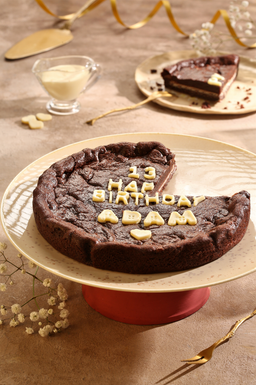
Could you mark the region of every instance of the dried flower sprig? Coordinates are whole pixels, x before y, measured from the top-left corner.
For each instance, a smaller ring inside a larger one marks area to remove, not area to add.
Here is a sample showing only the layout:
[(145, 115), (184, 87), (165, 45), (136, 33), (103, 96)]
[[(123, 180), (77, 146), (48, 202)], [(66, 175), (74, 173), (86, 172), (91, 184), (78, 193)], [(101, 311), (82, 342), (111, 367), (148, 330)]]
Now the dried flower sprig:
[[(62, 283), (58, 283), (57, 287), (53, 287), (52, 279), (48, 278), (41, 280), (37, 275), (39, 268), (34, 263), (29, 261), (26, 263), (22, 254), (18, 254), (19, 262), (18, 264), (12, 262), (6, 257), (5, 252), (7, 245), (0, 242), (0, 275), (4, 278), (4, 282), (0, 282), (0, 291), (5, 292), (7, 289), (7, 284), (14, 285), (14, 280), (13, 276), (18, 272), (31, 276), (33, 280), (32, 290), (33, 294), (31, 298), (21, 305), (17, 303), (10, 306), (1, 303), (0, 310), (1, 315), (6, 317), (0, 319), (0, 325), (3, 325), (8, 320), (10, 327), (15, 327), (26, 322), (29, 325), (25, 327), (26, 334), (34, 334), (36, 330), (40, 336), (45, 337), (53, 333), (57, 333), (65, 329), (69, 326), (68, 315), (69, 317), (69, 311), (65, 308), (68, 297), (67, 292)], [(30, 312), (27, 316), (23, 312), (23, 308), (32, 301), (34, 301), (37, 309), (38, 310)], [(47, 303), (46, 308), (39, 306), (37, 298), (47, 296)], [(46, 288), (43, 293), (37, 294), (35, 292), (35, 283), (41, 283), (44, 288)], [(35, 273), (28, 272), (26, 268), (36, 268)], [(57, 316), (59, 319), (55, 320)]]
[[(225, 42), (232, 39), (231, 35), (220, 32), (213, 29), (214, 25), (209, 22), (202, 24), (202, 28), (193, 32), (189, 37), (192, 48), (196, 50), (199, 54), (206, 55), (214, 55), (220, 48)], [(240, 37), (240, 40), (255, 39), (255, 36), (253, 36), (253, 32), (255, 28), (255, 24), (248, 9), (249, 5), (249, 1), (232, 0), (229, 5), (228, 15), (232, 27)]]

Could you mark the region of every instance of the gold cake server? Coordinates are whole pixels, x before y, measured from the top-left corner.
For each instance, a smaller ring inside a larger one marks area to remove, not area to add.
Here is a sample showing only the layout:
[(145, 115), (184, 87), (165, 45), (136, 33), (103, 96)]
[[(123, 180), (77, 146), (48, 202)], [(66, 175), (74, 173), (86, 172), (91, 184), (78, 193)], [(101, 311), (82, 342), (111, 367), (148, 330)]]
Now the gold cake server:
[(34, 55), (51, 50), (58, 47), (68, 43), (74, 38), (70, 30), (72, 24), (81, 14), (85, 10), (96, 0), (88, 0), (64, 25), (61, 29), (47, 29), (38, 31), (27, 37), (23, 39), (16, 44), (5, 53), (5, 58), (9, 60), (14, 60), (23, 58)]

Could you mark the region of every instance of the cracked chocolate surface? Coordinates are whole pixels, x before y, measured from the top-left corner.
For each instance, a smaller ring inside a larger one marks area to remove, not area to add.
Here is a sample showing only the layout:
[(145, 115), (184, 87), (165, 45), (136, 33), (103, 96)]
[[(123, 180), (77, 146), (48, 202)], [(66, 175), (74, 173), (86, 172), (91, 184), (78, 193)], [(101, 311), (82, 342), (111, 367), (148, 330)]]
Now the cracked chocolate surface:
[[(33, 194), (33, 209), (38, 230), (47, 241), (60, 252), (80, 262), (103, 269), (139, 274), (183, 270), (202, 265), (218, 258), (240, 241), (248, 226), (250, 207), (248, 193), (243, 191), (231, 197), (208, 197), (197, 205), (193, 206), (193, 197), (188, 196), (192, 206), (177, 207), (178, 197), (176, 195), (174, 205), (161, 204), (162, 198), (160, 194), (160, 203), (146, 206), (144, 199), (140, 199), (139, 205), (135, 205), (134, 199), (130, 197), (128, 205), (121, 203), (115, 204), (117, 189), (113, 189), (113, 203), (108, 202), (109, 195), (108, 186), (109, 179), (116, 181), (122, 178), (123, 188), (135, 178), (128, 178), (130, 167), (136, 166), (141, 179), (136, 179), (139, 192), (143, 182), (155, 182), (154, 190), (146, 193), (154, 196), (156, 192), (161, 192), (176, 170), (174, 155), (161, 144), (154, 142), (124, 143), (102, 146), (94, 150), (86, 149), (53, 165), (39, 178), (38, 185)], [(184, 225), (168, 226), (168, 220), (172, 210), (182, 214), (187, 208), (191, 210), (197, 219), (197, 225)], [(142, 218), (140, 224), (130, 225), (122, 225), (123, 210), (139, 211)], [(105, 209), (111, 209), (119, 219), (118, 224), (99, 223), (96, 218)], [(144, 228), (144, 220), (150, 211), (157, 211), (165, 221), (163, 226), (152, 225)], [(135, 240), (130, 234), (131, 229), (150, 229), (153, 237), (144, 241)], [(92, 196), (95, 189), (105, 190), (105, 202), (93, 202)], [(149, 166), (156, 167), (156, 177), (153, 181), (144, 178), (145, 168)]]

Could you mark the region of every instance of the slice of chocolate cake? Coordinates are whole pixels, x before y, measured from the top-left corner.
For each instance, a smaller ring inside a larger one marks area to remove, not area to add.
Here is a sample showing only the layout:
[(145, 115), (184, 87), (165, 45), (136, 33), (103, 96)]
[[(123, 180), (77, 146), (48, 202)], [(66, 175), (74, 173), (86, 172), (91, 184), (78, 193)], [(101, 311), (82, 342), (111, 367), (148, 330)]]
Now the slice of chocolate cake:
[(209, 100), (220, 100), (224, 98), (232, 83), (236, 78), (238, 70), (239, 60), (239, 56), (231, 54), (231, 55), (212, 57), (203, 57), (185, 60), (179, 62), (173, 65), (164, 68), (161, 74), (162, 78), (164, 79), (165, 87), (174, 90), (196, 97), (203, 98)]

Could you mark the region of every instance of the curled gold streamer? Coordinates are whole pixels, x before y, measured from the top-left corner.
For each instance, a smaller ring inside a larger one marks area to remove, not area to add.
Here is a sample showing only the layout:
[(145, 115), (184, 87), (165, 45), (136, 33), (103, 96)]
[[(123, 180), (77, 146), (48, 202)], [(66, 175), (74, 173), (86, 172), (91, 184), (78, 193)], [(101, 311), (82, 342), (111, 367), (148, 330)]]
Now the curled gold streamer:
[[(124, 23), (121, 18), (117, 9), (116, 0), (110, 0), (112, 11), (114, 16), (118, 22), (118, 23), (128, 29), (135, 29), (140, 28), (147, 24), (154, 16), (159, 10), (163, 5), (165, 9), (170, 22), (176, 31), (183, 35), (188, 37), (189, 35), (181, 30), (176, 21), (173, 15), (170, 4), (168, 0), (161, 0), (156, 4), (151, 12), (142, 20), (134, 24), (129, 26)], [(212, 18), (211, 23), (215, 25), (219, 18), (222, 17), (226, 25), (226, 26), (235, 42), (241, 46), (247, 48), (256, 48), (256, 43), (250, 45), (244, 44), (241, 40), (237, 35), (231, 24), (228, 14), (226, 10), (218, 10)], [(45, 5), (43, 0), (35, 0), (42, 9), (47, 13), (57, 18), (64, 20), (68, 20), (72, 18), (76, 13), (60, 16), (59, 16), (50, 11), (50, 9)], [(97, 0), (78, 16), (81, 17), (105, 1), (106, 0)]]

